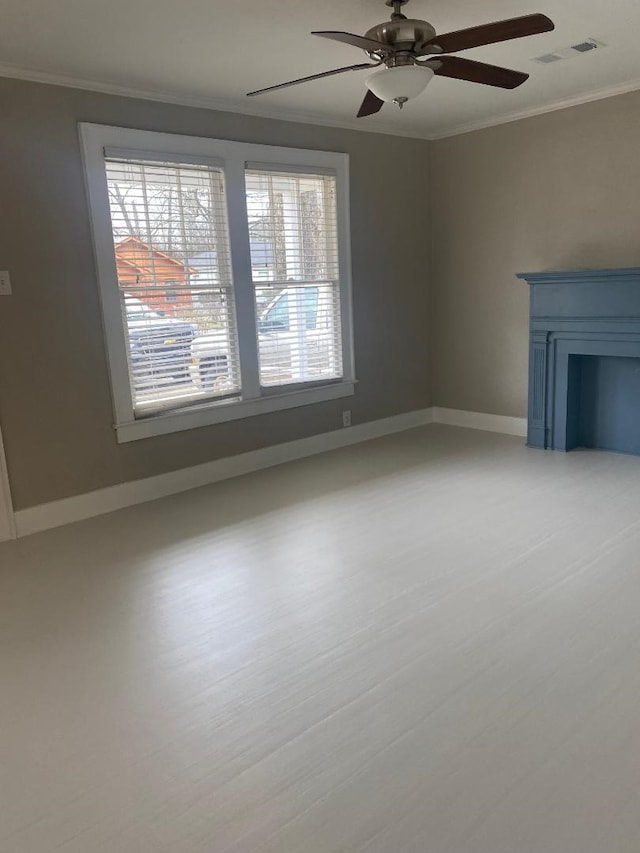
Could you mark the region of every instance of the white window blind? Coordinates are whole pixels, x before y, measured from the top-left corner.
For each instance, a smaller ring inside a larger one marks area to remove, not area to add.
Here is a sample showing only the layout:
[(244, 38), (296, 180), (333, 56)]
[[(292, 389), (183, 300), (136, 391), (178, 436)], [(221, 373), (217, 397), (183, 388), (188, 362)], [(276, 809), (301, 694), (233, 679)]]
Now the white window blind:
[(343, 376), (336, 198), (336, 177), (332, 174), (315, 174), (308, 170), (283, 170), (249, 165), (245, 173), (247, 211), (249, 224), (252, 274), (256, 303), (260, 384), (265, 387), (336, 379)]
[[(120, 157), (109, 154), (105, 161), (122, 322), (127, 343), (127, 359), (134, 414), (137, 418), (210, 400), (240, 396), (241, 386), (223, 169), (214, 166)], [(201, 346), (203, 358), (194, 358), (194, 340)]]

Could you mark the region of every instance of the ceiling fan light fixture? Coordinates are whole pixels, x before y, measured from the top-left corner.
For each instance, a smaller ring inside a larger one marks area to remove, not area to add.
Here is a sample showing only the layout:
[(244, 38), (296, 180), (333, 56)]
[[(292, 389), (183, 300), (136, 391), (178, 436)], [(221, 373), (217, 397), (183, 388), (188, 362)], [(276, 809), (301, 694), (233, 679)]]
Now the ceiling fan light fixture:
[[(526, 73), (452, 55), (469, 49), (553, 31), (555, 25), (545, 14), (537, 13), (493, 22), (439, 35), (432, 23), (404, 16), (400, 9), (409, 0), (386, 0), (386, 4), (393, 7), (392, 19), (369, 28), (363, 36), (343, 31), (315, 31), (311, 34), (362, 49), (370, 61), (314, 74), (249, 92), (249, 96), (260, 95), (296, 85), (353, 71), (378, 69), (366, 79), (367, 91), (357, 113), (358, 118), (371, 116), (379, 112), (386, 102), (395, 103), (400, 109), (408, 101), (420, 95), (435, 75), (510, 90), (521, 86), (530, 76)], [(572, 49), (574, 53), (598, 46), (592, 39), (582, 44), (574, 45)]]
[(434, 76), (434, 70), (428, 66), (410, 65), (386, 67), (373, 72), (366, 80), (366, 84), (369, 90), (381, 100), (387, 102), (394, 102), (400, 105), (421, 94)]

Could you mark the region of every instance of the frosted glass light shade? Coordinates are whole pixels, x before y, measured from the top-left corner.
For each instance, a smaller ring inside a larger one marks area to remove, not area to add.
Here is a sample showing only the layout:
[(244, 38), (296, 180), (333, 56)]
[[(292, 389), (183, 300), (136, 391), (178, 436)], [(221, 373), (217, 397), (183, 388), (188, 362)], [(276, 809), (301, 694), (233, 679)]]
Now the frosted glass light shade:
[(378, 69), (366, 79), (366, 84), (369, 90), (384, 102), (392, 102), (398, 99), (408, 100), (417, 96), (423, 91), (434, 76), (434, 71), (429, 67), (412, 65)]

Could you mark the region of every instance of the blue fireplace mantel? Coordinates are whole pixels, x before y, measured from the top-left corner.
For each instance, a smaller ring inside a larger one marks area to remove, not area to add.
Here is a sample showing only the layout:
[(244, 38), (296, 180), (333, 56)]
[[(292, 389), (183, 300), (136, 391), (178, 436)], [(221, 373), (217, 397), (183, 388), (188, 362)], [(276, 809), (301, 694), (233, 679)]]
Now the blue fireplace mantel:
[[(579, 368), (580, 356), (640, 358), (640, 268), (553, 271), (517, 274), (530, 285), (529, 387), (528, 408), (528, 446), (566, 451), (578, 445), (581, 427), (578, 421), (580, 385), (582, 380), (574, 375)], [(637, 423), (638, 410), (630, 409), (618, 399), (608, 408), (617, 407), (613, 415), (620, 421), (631, 418)], [(632, 402), (640, 398), (637, 387), (630, 397)]]

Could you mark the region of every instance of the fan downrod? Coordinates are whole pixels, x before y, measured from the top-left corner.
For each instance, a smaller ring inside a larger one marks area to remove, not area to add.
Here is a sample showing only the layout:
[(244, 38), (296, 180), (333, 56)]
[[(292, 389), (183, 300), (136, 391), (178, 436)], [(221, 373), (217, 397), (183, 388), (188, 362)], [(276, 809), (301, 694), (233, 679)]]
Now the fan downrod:
[(389, 7), (393, 8), (393, 12), (391, 16), (392, 21), (398, 20), (402, 20), (407, 17), (401, 13), (400, 9), (410, 1), (408, 0), (385, 0), (385, 4)]

